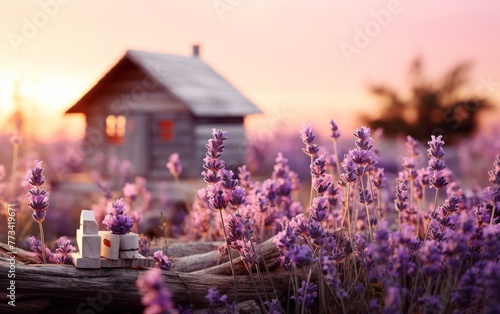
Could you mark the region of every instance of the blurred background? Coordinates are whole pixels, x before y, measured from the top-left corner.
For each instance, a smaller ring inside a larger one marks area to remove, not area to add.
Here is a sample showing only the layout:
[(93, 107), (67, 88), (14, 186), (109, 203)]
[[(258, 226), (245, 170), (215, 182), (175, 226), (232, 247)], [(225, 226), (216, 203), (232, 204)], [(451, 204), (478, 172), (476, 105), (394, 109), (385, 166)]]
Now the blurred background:
[[(209, 65), (263, 112), (245, 116), (246, 150), (241, 152), (252, 170), (263, 175), (268, 175), (278, 151), (283, 151), (301, 176), (306, 178), (308, 157), (301, 155), (298, 132), (302, 124), (311, 123), (317, 132), (319, 142), (328, 144), (329, 119), (335, 118), (343, 133), (340, 151), (345, 152), (352, 144), (352, 131), (362, 125), (383, 129), (388, 158), (386, 164), (396, 172), (401, 160), (396, 154), (404, 150), (390, 141), (409, 133), (424, 144), (431, 134), (444, 136), (450, 147), (448, 156), (457, 161), (450, 166), (463, 174), (488, 169), (500, 146), (497, 140), (500, 96), (500, 72), (498, 36), (500, 3), (493, 0), (483, 1), (479, 4), (464, 0), (427, 1), (423, 0), (379, 0), (360, 3), (327, 0), (305, 1), (276, 0), (270, 1), (232, 0), (196, 1), (173, 0), (157, 1), (111, 0), (107, 1), (29, 0), (0, 3), (0, 139), (0, 162), (6, 169), (5, 186), (12, 171), (12, 154), (11, 135), (17, 132), (24, 138), (20, 148), (19, 183), (35, 158), (43, 159), (52, 184), (77, 181), (74, 175), (87, 172), (87, 181), (96, 179), (84, 161), (90, 157), (77, 153), (85, 136), (86, 119), (82, 113), (64, 114), (96, 84), (124, 55), (128, 48), (191, 57), (193, 45), (200, 45), (199, 58)], [(80, 187), (71, 191), (80, 207), (90, 207), (92, 198), (82, 199), (86, 192)], [(57, 206), (72, 208), (76, 205), (66, 193)]]

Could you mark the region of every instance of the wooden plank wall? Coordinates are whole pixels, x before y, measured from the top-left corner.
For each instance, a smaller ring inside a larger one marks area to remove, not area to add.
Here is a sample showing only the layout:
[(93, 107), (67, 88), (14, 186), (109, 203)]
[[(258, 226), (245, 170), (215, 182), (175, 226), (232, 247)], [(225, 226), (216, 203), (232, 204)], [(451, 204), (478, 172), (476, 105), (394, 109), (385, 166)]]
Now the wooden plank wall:
[[(193, 150), (194, 152), (193, 129), (194, 121), (190, 113), (184, 112), (173, 112), (168, 113), (149, 115), (149, 148), (147, 151), (149, 155), (149, 178), (160, 180), (171, 180), (172, 178), (166, 166), (169, 156), (174, 153), (178, 153), (183, 165), (183, 172), (180, 177), (193, 177)], [(171, 121), (173, 124), (173, 134), (170, 140), (162, 139), (160, 135), (160, 125), (162, 121)]]

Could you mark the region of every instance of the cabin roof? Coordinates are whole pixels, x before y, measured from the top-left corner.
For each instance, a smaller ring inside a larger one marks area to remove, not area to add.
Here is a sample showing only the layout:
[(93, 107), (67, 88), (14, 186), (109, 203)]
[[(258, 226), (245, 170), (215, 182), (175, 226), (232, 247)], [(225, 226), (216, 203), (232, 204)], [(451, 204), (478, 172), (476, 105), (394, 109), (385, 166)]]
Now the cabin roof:
[(65, 113), (85, 113), (92, 97), (98, 94), (103, 81), (108, 78), (119, 79), (119, 76), (111, 75), (120, 69), (120, 64), (130, 61), (164, 88), (181, 100), (196, 117), (241, 117), (249, 114), (260, 113), (260, 109), (244, 96), (231, 84), (198, 57), (189, 57), (135, 50), (128, 50), (119, 62), (115, 65), (76, 103)]

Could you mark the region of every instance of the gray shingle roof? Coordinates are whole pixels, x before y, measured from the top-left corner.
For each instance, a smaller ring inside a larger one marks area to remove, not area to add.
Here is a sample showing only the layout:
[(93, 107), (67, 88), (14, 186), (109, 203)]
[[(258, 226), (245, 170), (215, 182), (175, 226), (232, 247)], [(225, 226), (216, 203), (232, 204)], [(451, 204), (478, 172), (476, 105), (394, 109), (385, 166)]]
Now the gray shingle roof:
[[(232, 85), (215, 71), (207, 64), (197, 57), (188, 57), (135, 50), (128, 50), (123, 59), (128, 59), (161, 85), (164, 88), (168, 90), (183, 102), (194, 115), (200, 117), (241, 117), (249, 114), (260, 113), (260, 109), (244, 96)], [(76, 112), (81, 112), (81, 108), (78, 103), (67, 111), (67, 113)]]

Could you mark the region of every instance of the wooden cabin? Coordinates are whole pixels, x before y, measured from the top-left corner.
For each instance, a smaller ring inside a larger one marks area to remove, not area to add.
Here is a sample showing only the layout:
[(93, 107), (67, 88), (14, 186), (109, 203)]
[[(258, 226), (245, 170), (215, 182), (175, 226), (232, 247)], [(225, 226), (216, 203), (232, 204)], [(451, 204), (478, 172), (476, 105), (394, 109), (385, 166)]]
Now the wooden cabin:
[(165, 166), (170, 153), (179, 153), (183, 167), (182, 178), (201, 178), (202, 164), (206, 150), (205, 145), (210, 137), (212, 128), (227, 130), (229, 137), (223, 157), (228, 168), (233, 168), (244, 163), (246, 140), (244, 125), (244, 117), (250, 114), (260, 113), (259, 109), (226, 80), (199, 58), (199, 46), (193, 46), (193, 55), (189, 57), (134, 50), (130, 50), (75, 104), (65, 114), (80, 113), (85, 114), (87, 126), (82, 150), (87, 154), (86, 160), (91, 160), (98, 154), (103, 157), (98, 170), (105, 175), (113, 175), (113, 162), (129, 160), (132, 166), (132, 173), (154, 180), (161, 180), (172, 178)]

